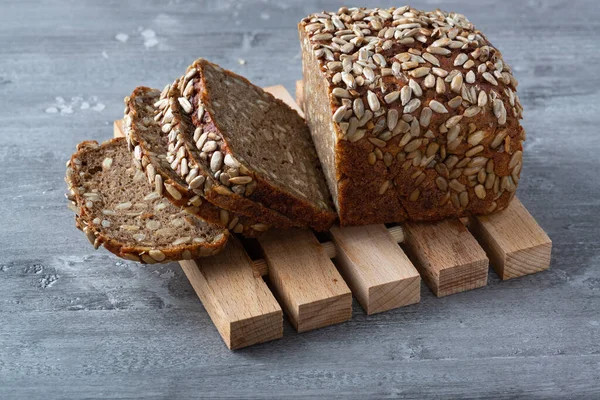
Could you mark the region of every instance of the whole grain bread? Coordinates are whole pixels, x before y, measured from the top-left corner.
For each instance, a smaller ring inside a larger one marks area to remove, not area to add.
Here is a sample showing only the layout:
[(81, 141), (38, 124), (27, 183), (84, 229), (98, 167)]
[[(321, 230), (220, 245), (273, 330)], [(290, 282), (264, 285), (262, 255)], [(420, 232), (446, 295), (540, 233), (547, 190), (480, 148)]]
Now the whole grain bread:
[[(201, 128), (196, 128), (192, 123), (190, 114), (192, 110), (191, 104), (181, 93), (184, 88), (180, 88), (182, 80), (177, 80), (166, 90), (161, 93), (161, 100), (165, 105), (164, 113), (173, 116), (168, 125), (164, 129), (168, 134), (169, 145), (167, 155), (167, 161), (171, 163), (171, 167), (193, 187), (195, 192), (203, 196), (210, 202), (226, 210), (233, 210), (240, 214), (248, 216), (260, 222), (265, 226), (271, 226), (281, 229), (286, 229), (296, 225), (292, 220), (260, 204), (237, 194), (238, 189), (246, 190), (245, 185), (237, 185), (233, 183), (240, 173), (233, 169), (225, 173), (218, 172), (212, 175), (209, 161), (200, 157), (200, 152), (196, 147), (196, 143), (204, 143), (212, 140), (207, 133), (203, 133)], [(231, 190), (222, 190), (230, 183)]]
[(500, 52), (463, 15), (441, 11), (425, 12), (406, 7), (385, 9), (341, 8), (336, 12), (316, 13), (302, 20), (299, 26), (302, 51), (305, 113), (342, 225), (349, 225), (428, 220), (486, 214), (505, 209), (514, 195), (519, 181), (522, 164), (522, 143), (526, 135), (519, 122), (522, 117), (522, 108), (516, 93), (517, 82)]
[[(184, 79), (181, 83), (185, 97), (192, 107), (192, 123), (203, 132), (196, 142), (199, 157), (210, 166), (210, 171), (213, 177), (228, 175), (229, 179), (223, 179), (217, 187), (222, 193), (232, 193), (268, 207), (288, 217), (299, 225), (321, 231), (326, 230), (332, 225), (336, 217), (319, 161), (306, 124), (296, 111), (244, 78), (222, 68), (203, 59), (199, 59), (188, 68)], [(237, 176), (232, 177), (233, 170)]]
[(124, 129), (129, 146), (133, 153), (136, 161), (144, 170), (149, 181), (155, 184), (157, 191), (168, 199), (174, 204), (207, 221), (227, 228), (237, 233), (241, 233), (249, 237), (254, 237), (267, 230), (268, 226), (231, 210), (225, 210), (205, 200), (200, 189), (190, 182), (198, 173), (187, 175), (187, 181), (174, 172), (172, 161), (167, 161), (169, 129), (163, 131), (164, 127), (175, 128), (178, 124), (173, 115), (168, 109), (168, 100), (160, 100), (160, 90), (143, 87), (137, 87), (125, 100), (126, 106), (125, 110)]
[(124, 138), (116, 138), (99, 145), (94, 141), (87, 141), (80, 144), (68, 163), (66, 179), (69, 189), (67, 196), (72, 202), (70, 206), (76, 213), (76, 226), (84, 232), (96, 249), (101, 245), (119, 257), (144, 263), (166, 262), (212, 255), (217, 253), (223, 249), (229, 237), (228, 231), (188, 214), (180, 208), (171, 204), (154, 190), (154, 185), (149, 183), (140, 167), (133, 162)]

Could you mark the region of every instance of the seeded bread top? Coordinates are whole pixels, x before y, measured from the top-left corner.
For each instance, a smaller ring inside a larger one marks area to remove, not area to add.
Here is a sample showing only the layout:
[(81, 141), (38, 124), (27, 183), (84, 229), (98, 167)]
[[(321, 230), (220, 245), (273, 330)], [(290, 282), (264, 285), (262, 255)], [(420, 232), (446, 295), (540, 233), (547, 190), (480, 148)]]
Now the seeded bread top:
[(222, 226), (249, 237), (254, 237), (268, 228), (247, 217), (220, 208), (205, 200), (196, 184), (203, 177), (191, 168), (191, 174), (183, 178), (172, 169), (176, 167), (187, 169), (187, 163), (180, 165), (179, 160), (175, 163), (167, 159), (168, 147), (168, 136), (172, 129), (178, 129), (179, 122), (175, 120), (175, 116), (170, 110), (167, 99), (161, 100), (159, 90), (138, 86), (126, 100), (125, 133), (137, 161), (144, 168), (149, 181), (155, 183), (158, 192), (180, 207), (184, 207), (186, 211), (210, 222)]
[[(195, 192), (200, 194), (216, 205), (227, 210), (231, 210), (251, 218), (256, 221), (251, 227), (258, 232), (266, 231), (271, 226), (282, 229), (288, 228), (294, 225), (291, 220), (259, 204), (250, 202), (236, 195), (241, 191), (250, 191), (255, 185), (250, 177), (244, 177), (239, 174), (239, 170), (233, 170), (223, 174), (219, 172), (212, 174), (211, 166), (207, 159), (201, 157), (201, 151), (196, 148), (197, 143), (201, 147), (214, 145), (213, 139), (199, 127), (193, 125), (190, 115), (192, 111), (192, 107), (186, 96), (182, 96), (184, 77), (176, 81), (161, 93), (161, 100), (167, 105), (163, 113), (173, 115), (173, 119), (170, 123), (168, 138), (169, 144), (167, 155), (167, 161), (171, 163), (171, 167), (188, 182)], [(231, 190), (220, 190), (226, 185), (231, 186)]]
[(303, 224), (318, 230), (327, 230), (336, 217), (317, 155), (307, 126), (298, 113), (283, 102), (242, 77), (200, 58), (188, 70), (186, 76), (190, 77), (191, 83), (185, 85), (188, 99), (196, 111), (191, 115), (194, 125), (203, 129), (203, 133), (215, 137), (202, 145), (200, 156), (209, 161), (213, 174), (229, 174), (235, 169), (240, 175), (225, 185), (234, 190), (237, 184), (254, 185), (252, 190), (239, 193)]
[[(316, 13), (302, 20), (299, 26), (304, 44), (328, 81), (335, 154), (354, 154), (364, 158), (354, 161), (355, 169), (335, 161), (338, 175), (327, 178), (345, 184), (359, 175), (359, 171), (375, 170), (378, 184), (376, 191), (384, 197), (388, 189), (398, 186), (403, 204), (412, 219), (434, 219), (441, 216), (461, 214), (467, 210), (478, 213), (494, 211), (500, 203), (505, 207), (516, 189), (522, 164), (522, 143), (526, 134), (518, 122), (522, 117), (522, 107), (516, 92), (517, 82), (501, 54), (463, 15), (440, 11), (426, 12), (406, 7), (385, 9), (341, 8), (336, 12)], [(427, 193), (428, 199), (421, 201), (421, 193)], [(441, 210), (450, 201), (449, 209)], [(504, 201), (495, 203), (502, 196)]]
[(66, 172), (71, 198), (78, 204), (78, 223), (96, 248), (102, 244), (109, 250), (121, 257), (146, 263), (165, 262), (215, 254), (224, 247), (228, 237), (227, 231), (188, 214), (180, 208), (173, 205), (156, 192), (153, 185), (149, 184), (144, 173), (134, 163), (128, 151), (124, 138), (117, 138), (99, 145), (95, 142), (85, 142), (78, 146), (78, 150), (72, 157)]

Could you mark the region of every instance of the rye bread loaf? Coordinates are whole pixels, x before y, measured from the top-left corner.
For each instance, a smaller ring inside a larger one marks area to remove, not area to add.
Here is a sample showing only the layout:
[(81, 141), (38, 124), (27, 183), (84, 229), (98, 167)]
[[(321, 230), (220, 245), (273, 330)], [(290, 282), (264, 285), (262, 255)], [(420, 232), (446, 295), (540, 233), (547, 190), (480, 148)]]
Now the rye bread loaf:
[(272, 209), (288, 217), (299, 224), (320, 231), (327, 230), (335, 220), (336, 216), (318, 158), (307, 127), (303, 119), (285, 103), (239, 76), (205, 60), (199, 59), (188, 68), (182, 85), (184, 94), (192, 108), (192, 120), (195, 126), (202, 130), (204, 140), (198, 140), (199, 157), (207, 163), (213, 176), (228, 174), (234, 169), (239, 176), (220, 182), (219, 189), (225, 193), (231, 192)]
[(196, 188), (191, 182), (197, 173), (188, 175), (188, 182), (173, 171), (171, 162), (167, 161), (168, 143), (168, 130), (163, 131), (164, 127), (176, 126), (173, 115), (166, 110), (168, 101), (159, 100), (161, 91), (145, 87), (138, 87), (125, 100), (126, 105), (124, 123), (124, 129), (128, 144), (134, 155), (136, 161), (144, 170), (150, 183), (154, 183), (158, 193), (164, 196), (174, 204), (207, 221), (227, 228), (237, 233), (241, 233), (249, 237), (255, 237), (269, 227), (238, 213), (222, 209), (209, 202), (204, 200), (201, 190)]
[[(184, 81), (178, 79), (161, 93), (161, 101), (165, 106), (163, 112), (167, 115), (173, 115), (168, 126), (163, 125), (163, 131), (168, 132), (168, 145), (167, 160), (175, 171), (188, 182), (195, 192), (200, 194), (212, 203), (226, 210), (234, 210), (243, 215), (249, 216), (265, 225), (281, 229), (286, 229), (296, 225), (292, 220), (264, 206), (238, 194), (240, 190), (244, 191), (249, 187), (234, 182), (238, 179), (239, 173), (236, 169), (232, 169), (225, 173), (218, 172), (212, 175), (209, 161), (200, 157), (200, 151), (196, 147), (196, 143), (206, 144), (212, 139), (202, 132), (202, 128), (195, 128), (191, 120), (191, 105), (187, 99), (181, 95), (182, 89), (179, 84)], [(226, 184), (230, 184), (231, 190), (223, 190)]]
[(406, 7), (388, 9), (340, 8), (338, 12), (316, 13), (302, 20), (299, 25), (302, 51), (305, 113), (342, 225), (352, 225), (438, 219), (492, 213), (506, 208), (515, 193), (522, 165), (522, 143), (526, 135), (519, 122), (522, 117), (522, 108), (516, 93), (517, 83), (501, 54), (463, 15), (439, 11), (425, 12)]
[(68, 163), (66, 180), (69, 187), (68, 198), (72, 201), (71, 206), (76, 212), (76, 226), (84, 232), (96, 249), (101, 245), (119, 257), (144, 263), (166, 262), (212, 255), (217, 253), (224, 248), (229, 235), (227, 230), (208, 223), (187, 213), (180, 208), (173, 205), (156, 192), (153, 184), (148, 183), (145, 174), (133, 161), (124, 138), (116, 138), (99, 145), (94, 141), (88, 141), (80, 144)]

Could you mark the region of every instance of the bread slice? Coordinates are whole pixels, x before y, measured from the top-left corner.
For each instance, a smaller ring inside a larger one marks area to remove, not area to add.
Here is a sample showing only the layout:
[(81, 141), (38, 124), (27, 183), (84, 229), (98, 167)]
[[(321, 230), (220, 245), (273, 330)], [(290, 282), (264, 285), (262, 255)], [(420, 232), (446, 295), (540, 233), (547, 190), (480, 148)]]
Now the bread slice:
[(68, 197), (73, 201), (77, 211), (76, 224), (86, 235), (96, 249), (101, 245), (119, 257), (150, 264), (160, 262), (166, 262), (212, 255), (217, 253), (223, 249), (229, 237), (228, 231), (188, 214), (180, 208), (173, 205), (154, 190), (154, 186), (148, 182), (144, 173), (133, 161), (127, 149), (125, 138), (116, 138), (99, 145), (94, 141), (88, 141), (80, 144), (68, 163), (66, 180), (69, 187)]
[[(295, 226), (299, 226), (299, 224), (269, 208), (238, 194), (243, 192), (250, 186), (233, 183), (240, 176), (239, 171), (234, 168), (230, 169), (226, 172), (218, 171), (213, 175), (208, 160), (201, 157), (201, 152), (197, 149), (195, 144), (211, 140), (207, 134), (203, 134), (202, 128), (195, 128), (189, 114), (191, 107), (186, 99), (180, 95), (182, 90), (180, 84), (184, 78), (175, 81), (167, 91), (161, 94), (161, 101), (168, 105), (164, 112), (173, 117), (165, 131), (170, 129), (169, 138), (169, 150), (167, 154), (167, 160), (179, 175), (185, 178), (195, 190), (211, 202), (227, 210), (233, 210), (256, 219), (276, 228), (285, 229)], [(190, 176), (194, 171), (198, 171), (193, 184)]]
[[(161, 91), (145, 87), (137, 87), (126, 100), (125, 134), (136, 161), (144, 169), (149, 181), (154, 183), (159, 193), (164, 196), (174, 204), (199, 217), (209, 222), (228, 228), (234, 232), (243, 234), (249, 237), (254, 237), (267, 230), (269, 226), (247, 217), (241, 214), (222, 209), (203, 199), (201, 190), (192, 184), (191, 179), (187, 182), (174, 172), (166, 158), (167, 154), (167, 134), (162, 132), (161, 127), (177, 126), (173, 119), (173, 114), (166, 110), (168, 101), (159, 101)], [(188, 178), (193, 178), (190, 174)]]
[(219, 186), (222, 192), (234, 191), (239, 196), (244, 196), (289, 217), (300, 224), (321, 231), (327, 230), (336, 218), (323, 173), (307, 126), (297, 112), (284, 103), (242, 77), (200, 58), (188, 69), (183, 82), (185, 97), (191, 107), (193, 124), (207, 134), (197, 143), (200, 157), (210, 166), (211, 175), (230, 174), (233, 169), (240, 175)]

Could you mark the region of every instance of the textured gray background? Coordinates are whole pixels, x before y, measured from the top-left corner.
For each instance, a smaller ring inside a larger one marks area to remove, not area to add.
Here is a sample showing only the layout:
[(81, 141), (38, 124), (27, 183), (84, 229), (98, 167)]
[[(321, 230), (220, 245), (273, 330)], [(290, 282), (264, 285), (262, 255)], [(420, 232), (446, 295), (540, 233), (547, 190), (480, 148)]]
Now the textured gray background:
[(501, 49), (521, 83), (518, 92), (525, 108), (526, 147), (524, 173), (518, 195), (554, 241), (553, 266), (546, 272), (503, 283), (491, 272), (488, 287), (437, 300), (424, 285), (420, 304), (369, 317), (355, 304), (352, 322), (298, 335), (286, 322), (284, 339), (235, 352), (228, 351), (177, 264), (145, 266), (119, 260), (102, 250), (95, 252), (74, 225), (63, 195), (64, 164), (79, 140), (111, 138), (111, 122), (122, 114), (122, 98), (138, 84), (161, 86), (180, 74), (191, 61), (201, 55), (247, 76), (258, 85), (284, 84), (291, 91), (301, 69), (295, 23), (311, 12), (340, 7), (340, 3), (320, 1), (130, 1), (1, 1), (0, 8), (0, 236), (0, 399), (66, 398), (124, 398), (253, 397), (315, 396), (329, 398), (399, 397), (592, 398), (600, 397), (600, 217), (599, 183), (600, 61), (598, 38), (600, 15), (596, 1), (414, 1), (417, 8), (443, 8), (465, 13)]

